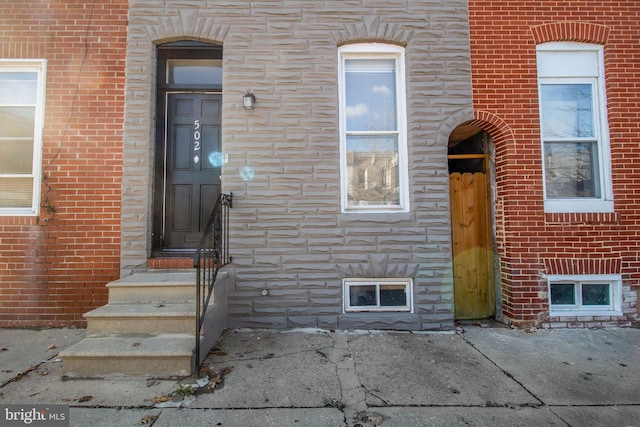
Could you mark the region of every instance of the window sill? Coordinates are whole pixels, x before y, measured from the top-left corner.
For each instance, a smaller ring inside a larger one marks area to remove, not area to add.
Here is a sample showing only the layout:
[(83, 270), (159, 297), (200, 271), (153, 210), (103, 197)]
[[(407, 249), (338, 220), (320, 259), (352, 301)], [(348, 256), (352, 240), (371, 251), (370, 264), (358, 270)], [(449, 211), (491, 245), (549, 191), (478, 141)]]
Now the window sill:
[(376, 206), (367, 208), (361, 207), (350, 207), (346, 208), (341, 212), (344, 214), (367, 214), (371, 213), (378, 214), (387, 214), (408, 213), (409, 209), (405, 207), (397, 206), (388, 206), (390, 207), (382, 206)]
[(619, 216), (617, 212), (585, 212), (563, 213), (557, 212), (559, 213), (545, 213), (545, 224), (552, 224), (557, 223), (562, 224), (617, 224), (619, 221)]
[(623, 316), (623, 312), (612, 309), (591, 310), (581, 309), (573, 309), (557, 310), (551, 309), (549, 313), (549, 317), (576, 317), (599, 316), (608, 316), (612, 317), (619, 316)]
[(395, 309), (393, 306), (384, 306), (382, 307), (376, 307), (366, 308), (364, 307), (360, 308), (352, 307), (345, 309), (344, 314), (367, 313), (412, 313), (412, 309), (405, 306), (401, 306)]
[(591, 198), (577, 198), (575, 199), (546, 199), (544, 202), (544, 209), (545, 213), (554, 214), (552, 213), (576, 214), (583, 213), (587, 214), (604, 213), (614, 213), (614, 205), (612, 200), (607, 200)]

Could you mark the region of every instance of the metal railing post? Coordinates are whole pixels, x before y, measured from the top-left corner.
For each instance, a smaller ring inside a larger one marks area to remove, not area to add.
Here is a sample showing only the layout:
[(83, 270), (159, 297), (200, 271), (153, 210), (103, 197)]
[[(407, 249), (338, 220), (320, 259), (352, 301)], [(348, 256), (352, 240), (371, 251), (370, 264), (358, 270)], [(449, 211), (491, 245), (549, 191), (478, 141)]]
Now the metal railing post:
[(199, 375), (200, 359), (200, 345), (202, 329), (208, 305), (212, 296), (215, 282), (219, 269), (231, 262), (231, 257), (229, 253), (229, 210), (232, 206), (232, 193), (220, 195), (212, 211), (193, 259), (196, 270), (196, 317), (195, 340), (195, 374)]

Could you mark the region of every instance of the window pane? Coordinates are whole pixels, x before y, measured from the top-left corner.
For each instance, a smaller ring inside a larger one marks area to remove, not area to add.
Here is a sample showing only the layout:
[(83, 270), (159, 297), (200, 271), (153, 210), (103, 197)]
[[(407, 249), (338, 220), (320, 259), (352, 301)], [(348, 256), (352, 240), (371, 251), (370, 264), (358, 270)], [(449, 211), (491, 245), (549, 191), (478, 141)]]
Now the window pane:
[(398, 145), (396, 136), (347, 136), (348, 206), (385, 205), (399, 205), (399, 197)]
[(395, 59), (346, 59), (346, 66), (345, 83), (347, 132), (362, 131), (397, 131), (396, 86)]
[(8, 105), (9, 104), (35, 104), (37, 101), (37, 72), (0, 72), (0, 104)]
[(541, 107), (542, 111), (543, 135), (543, 140), (565, 138), (594, 138), (594, 126), (592, 106), (592, 86), (588, 84), (543, 84), (541, 88)]
[(569, 142), (564, 143), (558, 142), (544, 143), (545, 168), (546, 198), (578, 198), (583, 197), (600, 198), (600, 183), (598, 171), (598, 160), (596, 142), (573, 143)]
[(610, 301), (609, 284), (582, 284), (582, 305), (601, 305), (606, 306), (610, 305)]
[(35, 107), (0, 107), (0, 138), (17, 137), (33, 138), (34, 134), (35, 120)]
[(203, 84), (222, 85), (222, 60), (196, 59), (171, 59), (166, 61), (168, 69), (167, 78), (169, 84)]
[(364, 286), (349, 286), (349, 296), (350, 306), (377, 306), (376, 285), (366, 285)]
[(33, 188), (33, 178), (0, 178), (0, 208), (32, 208)]
[(575, 284), (551, 284), (551, 304), (556, 305), (575, 305), (576, 302), (575, 297)]
[(402, 285), (380, 285), (380, 306), (407, 306), (406, 286)]
[(538, 77), (598, 77), (599, 73), (598, 65), (599, 63), (598, 53), (595, 51), (538, 51)]
[(33, 158), (33, 139), (6, 139), (0, 138), (0, 153), (3, 153), (0, 157), (0, 174), (32, 174)]

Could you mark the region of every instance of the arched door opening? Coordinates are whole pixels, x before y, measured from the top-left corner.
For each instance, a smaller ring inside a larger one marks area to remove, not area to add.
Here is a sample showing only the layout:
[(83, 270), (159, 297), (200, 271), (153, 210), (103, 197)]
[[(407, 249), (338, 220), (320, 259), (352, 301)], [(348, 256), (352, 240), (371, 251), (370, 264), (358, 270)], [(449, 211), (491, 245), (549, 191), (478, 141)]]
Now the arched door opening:
[(491, 190), (491, 168), (490, 156), (491, 140), (488, 134), (477, 127), (469, 126), (458, 126), (449, 138), (448, 157), (450, 181), (450, 196), (452, 233), (455, 318), (461, 320), (491, 318), (496, 312), (494, 257), (494, 243), (493, 216)]

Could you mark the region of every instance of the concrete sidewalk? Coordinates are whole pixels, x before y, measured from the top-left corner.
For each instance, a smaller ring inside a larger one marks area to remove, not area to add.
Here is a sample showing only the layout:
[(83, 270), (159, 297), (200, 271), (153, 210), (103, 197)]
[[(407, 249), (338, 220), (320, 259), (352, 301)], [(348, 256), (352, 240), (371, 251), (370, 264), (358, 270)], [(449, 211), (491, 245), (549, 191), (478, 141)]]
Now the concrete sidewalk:
[(459, 327), (455, 333), (358, 332), (233, 330), (226, 333), (203, 364), (200, 384), (196, 387), (193, 378), (181, 381), (146, 378), (117, 378), (64, 381), (58, 352), (83, 337), (85, 331), (78, 329), (52, 329), (39, 331), (0, 329), (0, 404), (69, 404), (71, 426), (170, 426), (343, 427), (379, 425), (384, 427), (463, 426), (640, 426), (640, 329), (524, 331), (484, 324)]

